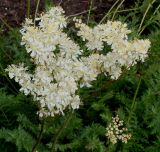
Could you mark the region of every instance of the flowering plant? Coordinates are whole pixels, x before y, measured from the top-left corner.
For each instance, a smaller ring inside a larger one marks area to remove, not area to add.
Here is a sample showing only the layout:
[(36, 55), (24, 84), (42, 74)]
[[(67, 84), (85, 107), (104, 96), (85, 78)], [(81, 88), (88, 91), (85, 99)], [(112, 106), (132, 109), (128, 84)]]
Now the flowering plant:
[(123, 127), (123, 120), (120, 120), (118, 115), (115, 116), (117, 117), (112, 117), (112, 121), (108, 126), (106, 129), (107, 131), (106, 135), (113, 144), (116, 144), (118, 140), (120, 140), (124, 143), (128, 143), (126, 142), (131, 138), (131, 134), (125, 133), (129, 130), (128, 129)]
[[(86, 46), (90, 53), (87, 57), (83, 55), (84, 51), (72, 40), (68, 36), (64, 31), (67, 26), (67, 18), (63, 15), (64, 13), (63, 9), (59, 7), (54, 7), (45, 14), (43, 14), (36, 20), (39, 20), (38, 26), (35, 26), (31, 19), (26, 19), (25, 23), (21, 31), (22, 35), (22, 45), (25, 45), (27, 51), (36, 67), (34, 73), (29, 73), (27, 67), (24, 67), (24, 63), (17, 65), (11, 65), (5, 70), (9, 73), (9, 77), (15, 79), (15, 81), (19, 83), (21, 87), (20, 91), (24, 92), (25, 95), (33, 95), (34, 99), (40, 103), (40, 109), (38, 113), (40, 117), (47, 116), (53, 116), (56, 114), (62, 113), (68, 107), (74, 109), (78, 109), (80, 105), (80, 98), (77, 92), (78, 89), (83, 86), (90, 87), (92, 81), (96, 79), (99, 74), (103, 73), (107, 76), (111, 76), (111, 79), (116, 79), (122, 74), (122, 67), (128, 68), (134, 65), (139, 61), (145, 62), (143, 61), (147, 56), (148, 50), (150, 47), (150, 40), (140, 40), (136, 39), (132, 40), (128, 40), (128, 35), (131, 31), (127, 29), (127, 25), (117, 21), (109, 21), (105, 24), (101, 24), (91, 28), (78, 19), (74, 19), (76, 28), (79, 29), (77, 33), (78, 36), (82, 37), (82, 40), (86, 42)], [(105, 43), (111, 46), (111, 51), (104, 55), (102, 52)]]

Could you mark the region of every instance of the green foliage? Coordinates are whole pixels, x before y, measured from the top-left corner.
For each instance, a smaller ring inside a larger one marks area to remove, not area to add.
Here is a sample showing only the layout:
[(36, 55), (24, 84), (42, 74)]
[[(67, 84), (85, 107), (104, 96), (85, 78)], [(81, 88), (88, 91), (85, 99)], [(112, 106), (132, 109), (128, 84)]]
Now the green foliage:
[(32, 145), (34, 142), (32, 138), (25, 130), (20, 127), (17, 129), (11, 130), (5, 129), (1, 129), (0, 132), (0, 139), (4, 139), (8, 142), (11, 142), (16, 144), (18, 149), (18, 151), (22, 151), (24, 147), (25, 150), (29, 152), (30, 150), (31, 152)]
[[(63, 152), (107, 152), (159, 152), (160, 146), (160, 68), (159, 64), (160, 60), (160, 45), (159, 41), (160, 37), (159, 24), (160, 17), (159, 6), (160, 4), (157, 0), (147, 13), (141, 28), (142, 36), (148, 35), (152, 45), (148, 58), (145, 63), (132, 67), (129, 71), (125, 71), (117, 81), (110, 80), (103, 75), (100, 75), (91, 88), (82, 88), (79, 92), (84, 105), (81, 105), (79, 110), (73, 112), (69, 110), (65, 112), (65, 116), (56, 116), (53, 118), (40, 119), (37, 115), (38, 105), (30, 96), (25, 96), (18, 91), (19, 87), (17, 83), (9, 79), (4, 69), (9, 65), (7, 64), (23, 62), (32, 69), (32, 65), (25, 50), (20, 44), (21, 36), (17, 29), (14, 29), (6, 35), (0, 37), (0, 151), (5, 152), (31, 152), (38, 150), (38, 152), (48, 152), (52, 151)], [(130, 139), (126, 145), (119, 142), (115, 145), (111, 144), (105, 135), (106, 130), (105, 129), (117, 113), (121, 119), (122, 119), (132, 135), (131, 140)], [(149, 4), (154, 1), (149, 0), (144, 0), (143, 2), (137, 1), (131, 9), (135, 8), (135, 11), (125, 12), (117, 12), (115, 18), (129, 23), (130, 28), (136, 31), (130, 37), (138, 35), (138, 29), (144, 14)], [(113, 9), (108, 17), (111, 18), (115, 10)], [(52, 4), (46, 1), (46, 9)], [(83, 44), (78, 38), (77, 42)], [(74, 34), (71, 34), (74, 40)]]

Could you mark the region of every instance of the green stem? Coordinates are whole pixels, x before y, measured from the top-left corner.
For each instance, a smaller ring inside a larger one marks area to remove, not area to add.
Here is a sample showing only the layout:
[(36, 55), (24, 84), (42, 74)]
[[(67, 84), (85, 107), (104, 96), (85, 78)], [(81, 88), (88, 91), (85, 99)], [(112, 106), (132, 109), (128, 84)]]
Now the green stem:
[(0, 19), (5, 26), (11, 31), (15, 31), (13, 29), (4, 19), (0, 18)]
[(140, 9), (141, 8), (133, 8), (131, 9), (120, 10), (116, 12), (118, 13), (127, 12), (129, 11), (132, 11)]
[(27, 18), (29, 18), (30, 14), (30, 0), (27, 0)]
[[(144, 14), (138, 29), (139, 33), (140, 32), (144, 21), (147, 14), (149, 10), (153, 4), (156, 0), (153, 0), (151, 4), (149, 2), (149, 4)], [(140, 36), (140, 33), (139, 34)]]
[[(150, 19), (149, 19), (147, 23), (151, 21), (153, 18), (155, 14), (156, 14), (160, 7), (160, 3), (159, 5), (155, 10), (153, 14)], [(141, 32), (140, 30), (139, 35), (142, 33), (147, 26), (147, 24), (146, 24), (141, 28)]]
[(41, 0), (37, 0), (36, 11), (35, 9), (34, 21), (34, 25), (35, 27), (36, 18), (37, 14), (40, 1)]
[(156, 14), (160, 7), (160, 3), (157, 8), (155, 10), (152, 17), (152, 19), (155, 14)]
[(128, 125), (130, 121), (132, 113), (133, 112), (135, 108), (136, 98), (140, 87), (142, 78), (140, 77), (137, 88), (136, 89), (133, 100), (132, 99), (132, 103), (129, 115), (128, 119), (127, 124)]
[(58, 141), (58, 140), (61, 135), (63, 131), (67, 126), (72, 117), (73, 112), (71, 112), (71, 114), (70, 112), (66, 118), (65, 122), (64, 123), (59, 129), (57, 133), (55, 138), (52, 139), (52, 142), (54, 139), (54, 141), (51, 148), (51, 152), (56, 152), (56, 150), (55, 146)]
[(90, 0), (90, 6), (88, 15), (87, 22), (87, 26), (88, 24), (90, 19), (91, 9), (92, 11), (93, 0)]
[(17, 36), (18, 37), (16, 32), (5, 20), (0, 17), (0, 19), (5, 26), (11, 31), (13, 32), (13, 36), (14, 35), (16, 40), (17, 40)]
[(106, 14), (101, 20), (99, 23), (100, 24), (103, 22), (110, 13), (115, 6), (116, 6), (119, 1), (120, 0), (117, 0), (112, 6)]
[(38, 145), (39, 144), (42, 137), (42, 135), (44, 128), (44, 120), (43, 120), (41, 125), (41, 129), (36, 142), (33, 146), (33, 147), (31, 152), (35, 152)]
[(118, 10), (124, 2), (126, 0), (122, 0), (121, 2), (117, 7), (113, 15), (111, 20), (113, 21), (116, 14)]
[[(135, 11), (141, 8), (134, 8), (132, 9), (126, 9), (117, 11), (117, 13), (129, 12), (130, 11)], [(111, 13), (107, 13), (107, 16), (106, 16), (98, 23), (100, 24), (104, 21), (106, 17), (114, 12), (109, 12)]]

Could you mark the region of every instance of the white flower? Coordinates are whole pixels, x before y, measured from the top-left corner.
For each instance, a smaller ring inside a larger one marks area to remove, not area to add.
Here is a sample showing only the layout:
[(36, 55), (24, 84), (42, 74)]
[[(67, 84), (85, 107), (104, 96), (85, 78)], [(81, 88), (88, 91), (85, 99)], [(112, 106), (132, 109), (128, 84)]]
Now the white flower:
[(123, 142), (123, 143), (127, 143), (130, 138), (131, 138), (131, 134), (127, 133), (128, 129), (123, 127), (123, 121), (119, 119), (119, 117), (120, 116), (116, 115), (117, 116), (112, 118), (112, 122), (110, 123), (106, 129), (106, 135), (109, 140), (114, 144), (116, 144), (118, 141), (119, 140)]
[[(53, 116), (60, 113), (62, 114), (66, 108), (78, 109), (81, 103), (77, 88), (85, 86), (90, 87), (93, 80), (95, 80), (100, 73), (104, 73), (106, 76), (110, 75), (112, 79), (118, 79), (122, 72), (121, 67), (124, 66), (129, 67), (137, 63), (138, 60), (143, 61), (147, 57), (147, 53), (150, 46), (149, 40), (138, 40), (128, 41), (128, 37), (127, 34), (131, 32), (126, 25), (118, 21), (113, 22), (109, 21), (105, 24), (98, 25), (93, 28), (91, 28), (78, 19), (74, 19), (76, 27), (79, 28), (77, 35), (82, 37), (83, 40), (86, 41), (86, 46), (91, 53), (87, 56), (83, 56), (83, 51), (78, 44), (75, 43), (63, 30), (63, 28), (67, 27), (66, 17), (63, 15), (64, 11), (61, 7), (54, 7), (45, 14), (43, 14), (38, 18), (39, 22), (39, 26), (35, 26), (31, 19), (26, 19), (25, 23), (21, 32), (22, 36), (22, 40), (21, 44), (25, 46), (27, 53), (29, 53), (31, 58), (35, 65), (35, 70), (32, 75), (28, 71), (27, 67), (24, 67), (24, 64), (15, 65), (11, 65), (5, 70), (9, 73), (9, 77), (19, 83), (21, 87), (20, 91), (24, 92), (25, 95), (31, 94), (36, 102), (37, 100), (40, 105), (40, 110), (38, 113), (40, 117), (47, 116)], [(104, 56), (101, 52), (104, 47), (104, 42), (111, 46), (111, 51)], [(116, 142), (115, 138), (113, 142)]]

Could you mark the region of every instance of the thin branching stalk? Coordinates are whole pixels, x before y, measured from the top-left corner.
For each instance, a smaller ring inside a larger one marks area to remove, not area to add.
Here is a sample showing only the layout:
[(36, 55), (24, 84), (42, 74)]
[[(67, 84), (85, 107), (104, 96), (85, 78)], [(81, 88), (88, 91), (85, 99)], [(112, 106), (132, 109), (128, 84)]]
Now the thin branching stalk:
[(31, 152), (35, 152), (38, 145), (39, 144), (42, 137), (43, 132), (44, 128), (44, 123), (45, 123), (43, 119), (41, 126), (40, 132), (37, 139), (36, 143), (34, 144)]
[(131, 107), (128, 119), (127, 121), (127, 125), (129, 125), (129, 124), (131, 117), (133, 110), (134, 112), (136, 100), (137, 96), (141, 83), (142, 78), (140, 77), (136, 90), (134, 94), (134, 97), (133, 98)]
[[(73, 14), (72, 14), (66, 17), (70, 18), (68, 17), (73, 17), (81, 15), (89, 12), (89, 10), (86, 10), (79, 13)], [(90, 10), (96, 10), (97, 8), (98, 7), (94, 7)]]
[(127, 12), (132, 11), (134, 11), (139, 9), (141, 8), (133, 8), (131, 9), (126, 9), (117, 11), (117, 13)]
[(37, 13), (38, 11), (40, 0), (37, 0), (36, 11), (35, 9), (34, 21), (34, 25), (35, 25)]
[(61, 135), (63, 131), (68, 125), (68, 124), (70, 121), (72, 117), (73, 113), (74, 112), (70, 112), (66, 118), (66, 119), (64, 123), (59, 129), (56, 135), (52, 140), (53, 141), (54, 139), (54, 141), (51, 148), (51, 152), (56, 152), (56, 150), (55, 146), (58, 141), (58, 140)]
[(122, 0), (121, 2), (117, 7), (113, 15), (111, 20), (113, 21), (116, 14), (119, 8), (121, 7), (125, 0)]
[(27, 18), (31, 17), (30, 16), (30, 0), (27, 0)]
[(17, 39), (17, 35), (14, 29), (14, 28), (11, 27), (5, 20), (0, 17), (0, 19), (5, 26), (11, 31), (13, 32), (13, 36), (14, 34), (16, 39)]
[(112, 6), (106, 14), (101, 20), (99, 23), (100, 25), (108, 16), (109, 14), (110, 16), (112, 9), (113, 11), (113, 9), (117, 4), (120, 0), (117, 0)]
[(149, 10), (152, 6), (153, 4), (156, 0), (153, 0), (151, 4), (150, 2), (144, 14), (138, 29), (139, 34), (139, 36), (141, 32), (140, 32), (143, 24), (146, 16)]
[(13, 29), (5, 20), (0, 17), (0, 19), (5, 26), (11, 31), (13, 31)]
[(90, 19), (91, 9), (92, 11), (93, 0), (90, 0), (90, 5), (88, 15), (87, 22), (87, 26), (88, 24)]

